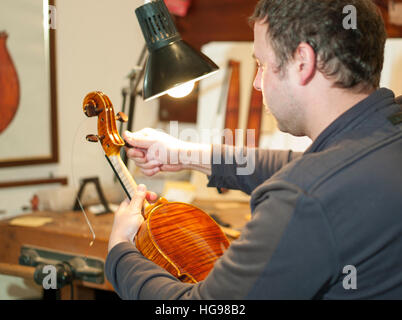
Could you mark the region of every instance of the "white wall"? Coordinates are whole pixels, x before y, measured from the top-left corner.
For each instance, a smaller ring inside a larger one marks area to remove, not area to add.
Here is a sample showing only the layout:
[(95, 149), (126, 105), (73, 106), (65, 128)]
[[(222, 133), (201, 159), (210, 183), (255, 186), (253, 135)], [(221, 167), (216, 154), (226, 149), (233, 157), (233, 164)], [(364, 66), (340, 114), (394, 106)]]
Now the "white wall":
[(386, 87), (394, 91), (396, 96), (402, 95), (402, 38), (394, 38), (392, 39), (388, 39), (386, 43), (384, 55), (384, 64), (382, 73), (381, 78), (381, 82), (380, 84), (382, 87)]
[[(85, 135), (92, 133), (96, 134), (96, 119), (86, 117), (82, 111), (82, 100), (89, 91), (102, 90), (110, 97), (116, 111), (120, 111), (122, 102), (121, 89), (129, 84), (127, 76), (136, 63), (142, 49), (144, 42), (134, 11), (144, 1), (136, 0), (121, 0), (117, 1), (103, 0), (72, 0), (64, 1), (56, 0), (57, 16), (56, 36), (57, 40), (57, 77), (59, 150), (60, 160), (57, 164), (7, 168), (0, 169), (0, 181), (36, 179), (48, 177), (51, 173), (55, 176), (67, 176), (71, 185), (74, 180), (77, 186), (80, 178), (90, 176), (100, 176), (103, 184), (112, 181), (112, 173), (105, 160), (99, 144), (91, 144), (85, 141)], [(5, 209), (10, 213), (17, 213), (23, 205), (29, 205), (29, 200), (38, 189), (48, 188), (51, 186), (13, 188), (8, 190), (0, 189), (0, 210)], [(137, 101), (134, 126), (136, 130), (144, 127), (157, 125), (157, 101), (144, 103), (140, 97)]]
[[(88, 92), (96, 90), (104, 91), (110, 98), (117, 112), (121, 109), (121, 89), (129, 84), (126, 77), (136, 63), (142, 49), (144, 42), (134, 11), (144, 1), (136, 0), (121, 0), (117, 1), (105, 0), (56, 0), (57, 16), (56, 34), (57, 38), (57, 74), (59, 142), (60, 162), (56, 164), (31, 166), (0, 169), (0, 181), (36, 179), (48, 177), (51, 173), (55, 176), (68, 176), (70, 186), (74, 175), (77, 186), (81, 177), (100, 176), (103, 184), (111, 183), (113, 175), (98, 144), (90, 144), (85, 141), (85, 134), (96, 133), (96, 119), (86, 119), (82, 111), (82, 100)], [(33, 186), (0, 190), (0, 210), (5, 209), (12, 214), (20, 212), (23, 205), (29, 205), (29, 200), (37, 190), (48, 188), (52, 186)], [(149, 126), (155, 126), (157, 119), (157, 101), (144, 103), (140, 97), (137, 102), (134, 126), (136, 130)], [(10, 277), (0, 276), (0, 299), (15, 298), (21, 297), (20, 290), (10, 290), (16, 286), (23, 286), (23, 282), (19, 280), (10, 286)]]

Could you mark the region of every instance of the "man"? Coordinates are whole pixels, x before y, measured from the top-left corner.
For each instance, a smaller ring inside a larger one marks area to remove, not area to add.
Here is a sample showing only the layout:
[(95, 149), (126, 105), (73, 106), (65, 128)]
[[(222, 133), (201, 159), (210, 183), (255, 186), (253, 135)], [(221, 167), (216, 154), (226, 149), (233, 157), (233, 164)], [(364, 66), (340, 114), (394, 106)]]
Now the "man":
[[(383, 22), (374, 4), (366, 0), (263, 0), (258, 3), (252, 19), (254, 23), (254, 54), (259, 66), (254, 86), (263, 93), (265, 105), (277, 120), (280, 130), (299, 136), (308, 135), (314, 142), (304, 154), (285, 151), (256, 150), (255, 171), (249, 175), (236, 175), (236, 164), (180, 163), (176, 165), (162, 160), (153, 150), (160, 148), (170, 151), (177, 149), (180, 155), (191, 151), (210, 158), (224, 155), (229, 146), (215, 146), (187, 143), (151, 129), (125, 134), (126, 141), (134, 147), (126, 151), (146, 175), (152, 176), (160, 171), (171, 171), (191, 168), (202, 171), (209, 176), (209, 186), (239, 189), (251, 195), (252, 218), (242, 231), (240, 239), (236, 240), (216, 263), (206, 279), (198, 284), (184, 284), (141, 255), (132, 242), (142, 220), (140, 213), (146, 190), (142, 185), (131, 203), (124, 202), (116, 213), (106, 264), (106, 274), (120, 296), (128, 299), (402, 299), (402, 124), (401, 107), (396, 103), (393, 92), (379, 86), (386, 35)], [(357, 29), (344, 28), (344, 9), (347, 5), (355, 7)]]

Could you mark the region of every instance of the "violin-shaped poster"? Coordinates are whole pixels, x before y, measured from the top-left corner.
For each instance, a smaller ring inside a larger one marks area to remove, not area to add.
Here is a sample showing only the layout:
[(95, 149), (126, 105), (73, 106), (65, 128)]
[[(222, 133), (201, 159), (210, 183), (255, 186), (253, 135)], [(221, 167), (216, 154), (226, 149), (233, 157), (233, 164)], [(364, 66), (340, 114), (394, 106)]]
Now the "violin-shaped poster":
[(0, 116), (0, 134), (5, 131), (12, 121), (17, 111), (19, 103), (20, 97), (19, 79), (12, 59), (7, 49), (6, 42), (8, 35), (5, 31), (0, 31)]

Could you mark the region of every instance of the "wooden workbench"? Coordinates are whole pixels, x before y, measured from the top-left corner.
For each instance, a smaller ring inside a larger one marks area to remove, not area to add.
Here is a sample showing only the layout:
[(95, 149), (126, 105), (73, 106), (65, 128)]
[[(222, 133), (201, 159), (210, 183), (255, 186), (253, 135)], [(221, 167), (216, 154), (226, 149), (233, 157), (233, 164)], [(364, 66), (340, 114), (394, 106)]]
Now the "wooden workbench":
[[(96, 236), (93, 246), (89, 246), (93, 238), (84, 216), (81, 211), (59, 212), (37, 212), (29, 214), (29, 216), (36, 217), (50, 217), (52, 221), (42, 226), (36, 227), (15, 226), (10, 224), (10, 220), (0, 221), (0, 242), (2, 245), (0, 251), (0, 263), (18, 265), (18, 261), (20, 254), (21, 246), (28, 245), (82, 256), (95, 257), (105, 260), (107, 253), (108, 241), (113, 221), (113, 214), (111, 213), (96, 216), (89, 212), (87, 214)], [(246, 222), (250, 211), (248, 203), (194, 201), (194, 204), (208, 213), (215, 213), (222, 221), (229, 222), (233, 228), (240, 229)], [(75, 281), (74, 284), (74, 299), (93, 299), (93, 289), (99, 289), (113, 291), (111, 284), (106, 280), (103, 284)], [(68, 285), (67, 287), (61, 290), (61, 298), (70, 298), (70, 289)]]

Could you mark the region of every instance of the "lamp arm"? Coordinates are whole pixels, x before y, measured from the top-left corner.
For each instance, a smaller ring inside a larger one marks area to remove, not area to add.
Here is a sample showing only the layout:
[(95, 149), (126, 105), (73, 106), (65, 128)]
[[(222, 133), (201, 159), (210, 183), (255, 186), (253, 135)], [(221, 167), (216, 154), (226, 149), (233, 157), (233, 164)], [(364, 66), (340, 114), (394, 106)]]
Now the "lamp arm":
[[(138, 88), (142, 78), (144, 76), (147, 59), (146, 58), (147, 48), (145, 43), (143, 48), (138, 61), (137, 66), (141, 66), (141, 69), (133, 71), (130, 76), (129, 102), (128, 117), (127, 126), (127, 130), (131, 131), (133, 128), (133, 123), (136, 101), (138, 93)], [(126, 154), (122, 152), (122, 160), (126, 166), (128, 160)], [(128, 93), (123, 90), (123, 109), (125, 109), (125, 99), (126, 101), (125, 95)], [(120, 125), (120, 134), (122, 134), (123, 122)]]
[(138, 94), (138, 88), (141, 81), (143, 77), (145, 72), (146, 62), (145, 56), (146, 50), (146, 45), (145, 45), (141, 54), (141, 56), (138, 64), (136, 65), (141, 65), (141, 70), (140, 68), (139, 72), (134, 72), (134, 74), (130, 79), (130, 94), (128, 115), (127, 130), (131, 131), (133, 128), (133, 121), (135, 108), (135, 104), (136, 98)]

